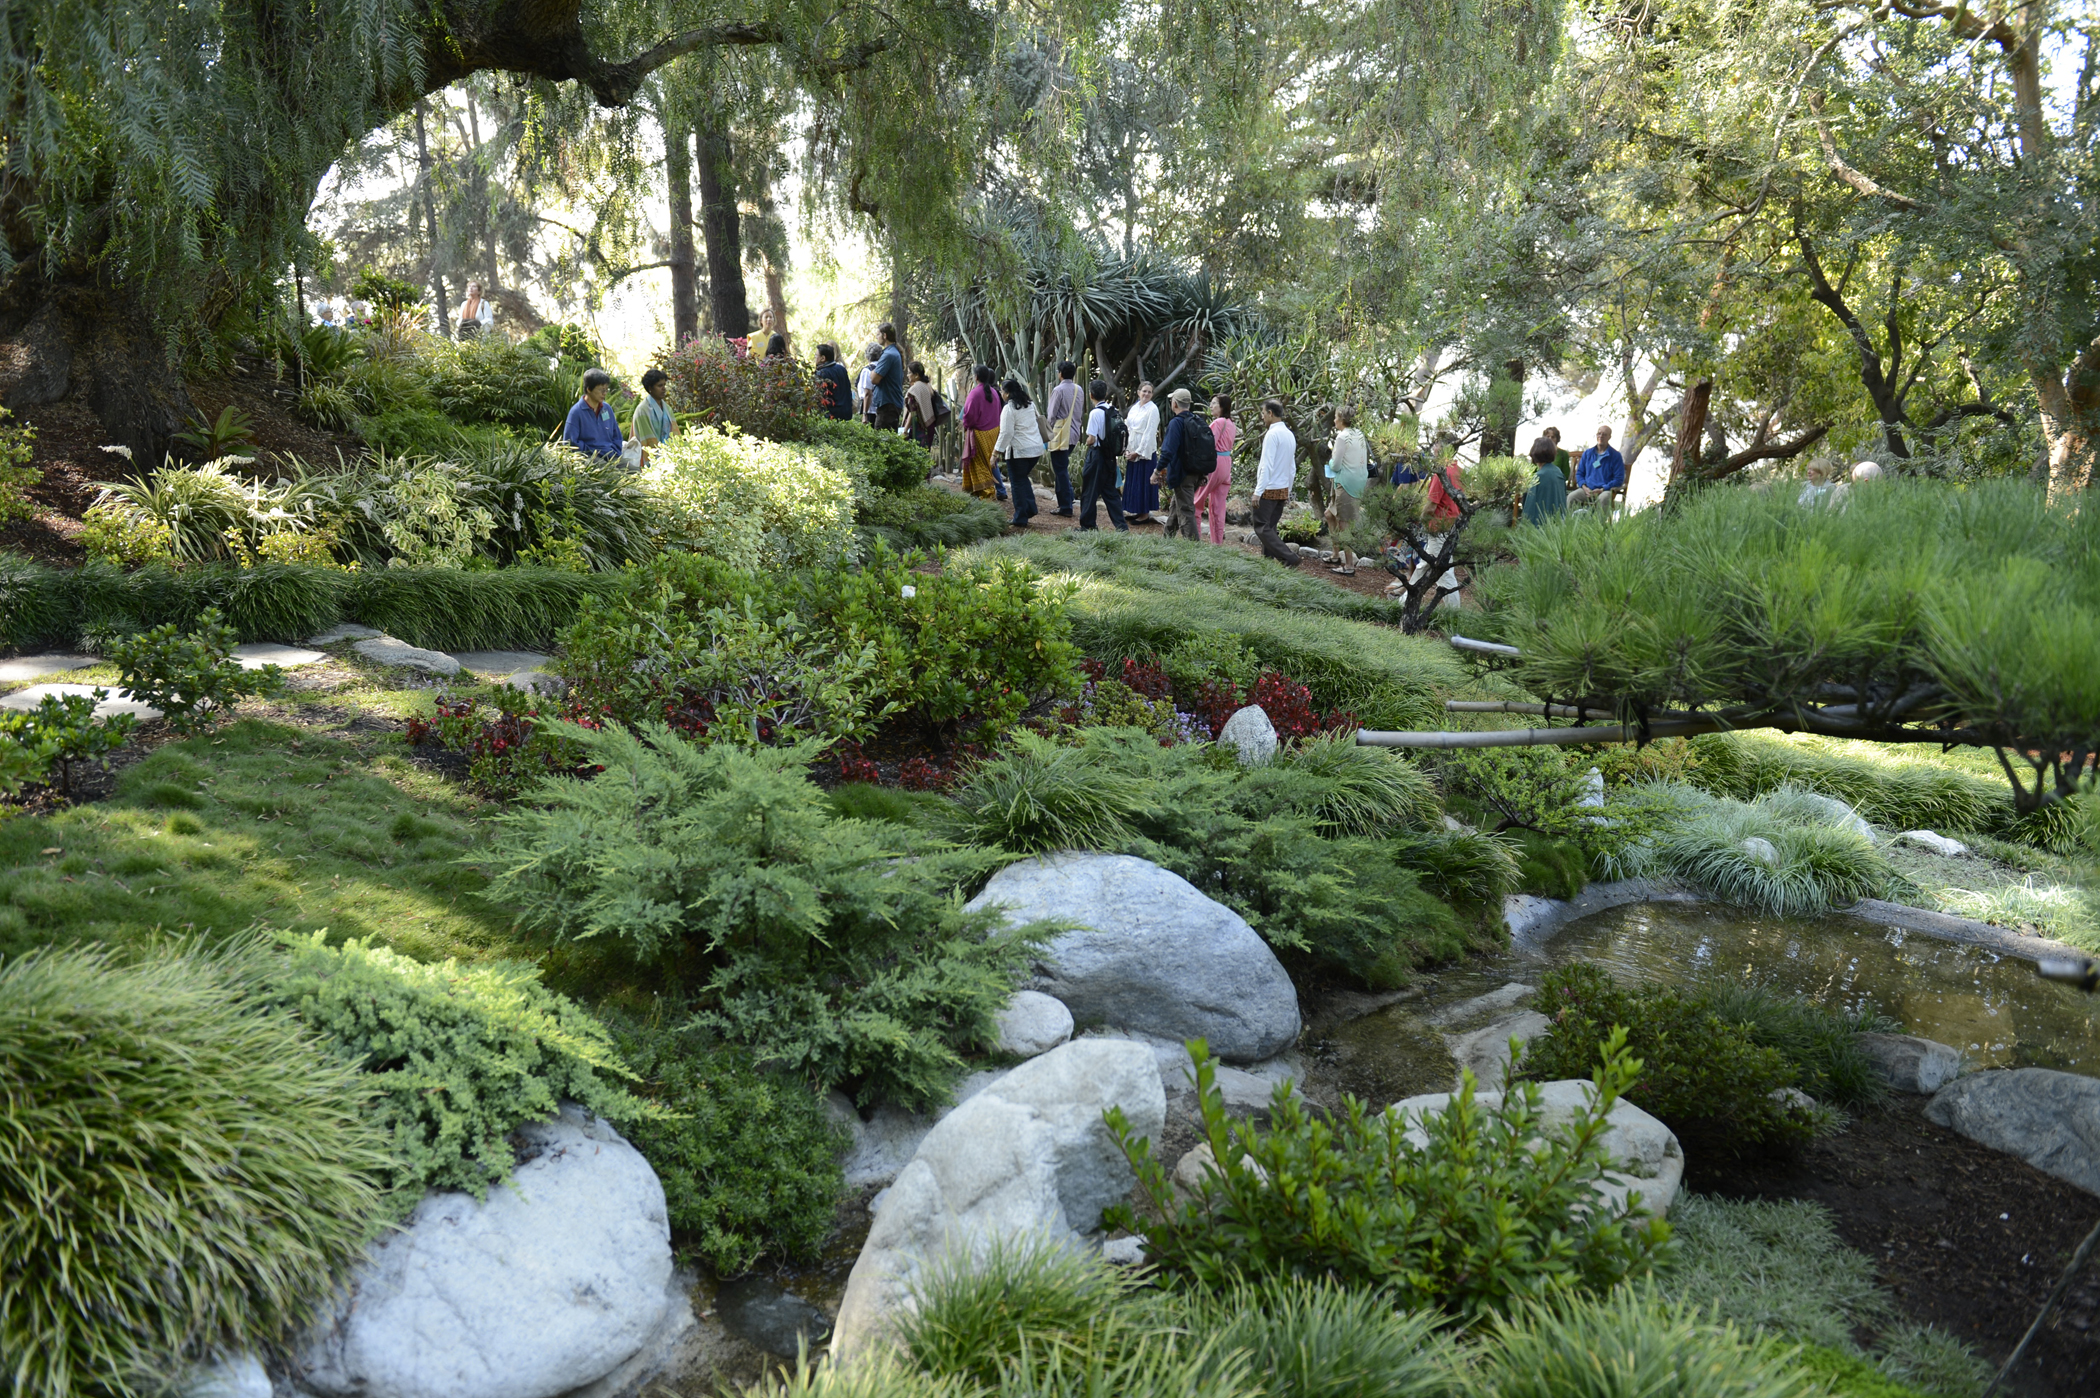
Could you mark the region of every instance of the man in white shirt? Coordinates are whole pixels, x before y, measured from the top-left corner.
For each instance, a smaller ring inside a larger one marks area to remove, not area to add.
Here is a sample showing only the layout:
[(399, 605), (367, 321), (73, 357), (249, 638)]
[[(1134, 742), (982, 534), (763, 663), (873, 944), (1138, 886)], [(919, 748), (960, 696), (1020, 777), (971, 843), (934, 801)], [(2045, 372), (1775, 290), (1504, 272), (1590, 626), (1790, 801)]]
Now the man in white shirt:
[(1094, 405), (1086, 421), (1078, 529), (1089, 532), (1097, 528), (1097, 504), (1105, 505), (1114, 530), (1129, 533), (1117, 477), (1123, 446), (1127, 444), (1127, 426), (1114, 412), (1108, 384), (1098, 377), (1088, 385)]
[(1280, 399), (1270, 398), (1261, 405), (1265, 428), (1257, 477), (1254, 486), (1253, 516), (1256, 533), (1267, 556), (1294, 568), (1300, 566), (1301, 560), (1296, 551), (1282, 541), (1276, 525), (1289, 501), (1296, 475), (1296, 439), (1283, 420), (1284, 408)]

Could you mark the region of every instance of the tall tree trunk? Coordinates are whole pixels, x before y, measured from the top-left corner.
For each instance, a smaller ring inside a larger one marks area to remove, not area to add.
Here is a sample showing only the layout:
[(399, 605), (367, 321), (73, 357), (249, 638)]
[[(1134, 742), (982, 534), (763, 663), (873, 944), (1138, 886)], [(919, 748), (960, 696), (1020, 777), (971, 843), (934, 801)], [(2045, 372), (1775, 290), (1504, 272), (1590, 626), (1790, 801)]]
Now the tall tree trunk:
[(450, 332), (447, 290), (439, 269), (440, 237), (434, 194), (434, 170), (426, 135), (425, 122), (425, 103), (418, 101), (414, 113), (414, 125), (430, 247), (428, 271), (428, 283), (435, 295), (434, 313), (437, 330), (441, 334), (449, 336)]
[(1713, 384), (1711, 380), (1699, 380), (1687, 395), (1668, 478), (1668, 486), (1673, 486), (1688, 473), (1696, 476), (1699, 472), (1701, 441), (1704, 435)]
[(767, 256), (764, 266), (764, 284), (768, 306), (771, 311), (776, 329), (789, 344), (792, 351), (792, 337), (789, 329), (783, 277), (779, 267)]
[(691, 185), (693, 167), (691, 129), (686, 123), (667, 114), (664, 118), (667, 183), (669, 210), (669, 248), (674, 344), (680, 347), (699, 336), (699, 307), (694, 248)]
[(466, 106), (473, 156), (475, 206), (482, 223), (484, 264), (483, 275), (485, 294), (493, 295), (498, 281), (496, 225), (495, 212), (488, 188), (488, 165), (483, 153), (478, 121), (478, 106), (470, 90)]
[(751, 332), (751, 317), (742, 271), (741, 232), (726, 116), (718, 111), (708, 111), (696, 122), (696, 161), (713, 330), (729, 339), (747, 337)]
[(900, 353), (908, 362), (911, 358), (907, 272), (901, 245), (895, 238), (891, 239), (891, 273), (889, 322), (894, 326)]

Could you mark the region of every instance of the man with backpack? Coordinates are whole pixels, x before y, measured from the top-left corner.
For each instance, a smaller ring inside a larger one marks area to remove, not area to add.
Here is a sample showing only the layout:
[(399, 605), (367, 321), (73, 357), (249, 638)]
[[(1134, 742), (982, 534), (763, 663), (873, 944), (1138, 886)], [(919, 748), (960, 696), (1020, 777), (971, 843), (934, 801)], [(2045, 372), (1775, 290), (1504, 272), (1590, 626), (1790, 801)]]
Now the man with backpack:
[(1128, 532), (1117, 476), (1119, 465), (1128, 447), (1127, 425), (1111, 403), (1108, 384), (1097, 377), (1088, 387), (1094, 405), (1087, 421), (1078, 529), (1090, 531), (1097, 528), (1096, 502), (1105, 503), (1113, 528), (1118, 532)]
[(1161, 446), (1159, 471), (1170, 498), (1164, 532), (1166, 537), (1175, 537), (1177, 533), (1193, 541), (1198, 537), (1194, 500), (1195, 492), (1206, 484), (1216, 465), (1216, 446), (1214, 436), (1192, 411), (1192, 394), (1185, 388), (1175, 390), (1170, 397), (1171, 417)]

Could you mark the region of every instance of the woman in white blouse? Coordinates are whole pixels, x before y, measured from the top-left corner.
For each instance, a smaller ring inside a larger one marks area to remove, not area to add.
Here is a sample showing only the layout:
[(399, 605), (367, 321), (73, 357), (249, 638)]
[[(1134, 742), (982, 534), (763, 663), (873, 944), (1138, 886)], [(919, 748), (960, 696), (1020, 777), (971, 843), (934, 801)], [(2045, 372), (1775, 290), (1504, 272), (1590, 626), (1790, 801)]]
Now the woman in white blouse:
[(485, 296), (482, 284), (478, 281), (469, 281), (465, 298), (456, 311), (457, 337), (463, 340), (477, 337), (487, 332), (493, 324), (494, 304)]
[(1159, 504), (1158, 486), (1152, 482), (1159, 442), (1160, 410), (1154, 400), (1154, 385), (1148, 381), (1139, 383), (1137, 400), (1131, 407), (1125, 419), (1128, 436), (1124, 508), (1129, 523), (1153, 523), (1152, 512)]
[(1026, 388), (1016, 379), (1008, 378), (1003, 385), (1005, 404), (1001, 411), (999, 431), (994, 447), (994, 456), (1004, 458), (1014, 511), (1011, 527), (1025, 529), (1027, 520), (1038, 512), (1031, 481), (1032, 468), (1046, 452), (1038, 415)]

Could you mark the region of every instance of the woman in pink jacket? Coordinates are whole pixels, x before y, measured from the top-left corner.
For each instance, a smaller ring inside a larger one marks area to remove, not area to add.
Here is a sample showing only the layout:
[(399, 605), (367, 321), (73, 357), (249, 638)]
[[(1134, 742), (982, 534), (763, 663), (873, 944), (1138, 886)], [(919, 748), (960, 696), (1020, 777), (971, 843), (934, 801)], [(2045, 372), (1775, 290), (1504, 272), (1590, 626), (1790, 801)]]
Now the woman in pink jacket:
[(994, 372), (987, 366), (979, 365), (975, 371), (976, 382), (965, 399), (961, 418), (969, 451), (964, 468), (964, 488), (978, 498), (1006, 500), (1008, 494), (994, 467), (994, 447), (998, 437), (1003, 402), (996, 386)]
[(1213, 544), (1222, 544), (1227, 500), (1231, 485), (1230, 455), (1236, 440), (1236, 426), (1232, 417), (1232, 402), (1229, 395), (1219, 394), (1210, 404), (1211, 419), (1209, 426), (1217, 451), (1216, 468), (1203, 486), (1195, 494), (1194, 501), (1199, 527), (1207, 516), (1209, 539)]

